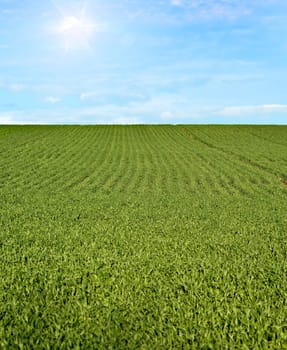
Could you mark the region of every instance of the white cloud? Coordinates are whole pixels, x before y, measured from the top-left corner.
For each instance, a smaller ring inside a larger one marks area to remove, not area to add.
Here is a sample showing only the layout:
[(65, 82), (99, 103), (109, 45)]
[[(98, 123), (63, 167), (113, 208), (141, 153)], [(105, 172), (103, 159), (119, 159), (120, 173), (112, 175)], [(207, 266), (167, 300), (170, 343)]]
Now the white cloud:
[(104, 99), (104, 101), (109, 100), (109, 99), (114, 97), (119, 98), (123, 98), (127, 100), (142, 100), (146, 98), (146, 96), (140, 93), (135, 92), (131, 91), (127, 88), (121, 88), (114, 86), (115, 87), (103, 88), (102, 88), (97, 91), (90, 91), (84, 92), (80, 94), (80, 100), (84, 102), (89, 101), (99, 102)]
[(142, 119), (134, 117), (135, 118), (129, 117), (119, 117), (121, 118), (104, 119), (98, 120), (97, 119), (96, 124), (105, 124), (112, 125), (110, 124), (124, 125), (122, 124), (127, 125), (144, 124), (144, 122)]
[(170, 0), (171, 5), (181, 7), (186, 11), (187, 18), (190, 20), (202, 20), (227, 19), (231, 20), (240, 17), (248, 15), (251, 13), (253, 5), (252, 1), (246, 2), (247, 1), (223, 0)]
[[(251, 14), (256, 10), (256, 6), (259, 6), (257, 0), (240, 0), (242, 1), (234, 0), (179, 0), (145, 1), (145, 6), (139, 8), (138, 4), (142, 3), (138, 1), (127, 1), (131, 5), (128, 13), (129, 19), (137, 21), (141, 19), (155, 21), (163, 23), (174, 23), (221, 20), (226, 21), (235, 20)], [(170, 11), (170, 8), (167, 11), (167, 7), (179, 8), (179, 11)]]
[(45, 102), (52, 104), (55, 104), (60, 102), (61, 100), (62, 99), (52, 96), (48, 96), (45, 98)]
[(167, 111), (163, 112), (160, 116), (160, 118), (163, 120), (172, 120), (174, 118), (174, 114), (173, 113), (169, 111)]
[[(79, 110), (78, 117), (84, 120), (89, 120), (93, 119), (96, 123), (99, 117), (101, 121), (105, 117), (105, 121), (109, 120), (113, 122), (119, 120), (123, 123), (125, 121), (133, 120), (136, 118), (135, 123), (139, 123), (137, 117), (146, 122), (149, 120), (186, 120), (186, 118), (197, 118), (197, 116), (193, 109), (190, 99), (187, 99), (176, 94), (164, 94), (166, 95), (155, 96), (145, 100), (130, 101), (130, 102), (123, 104), (103, 104)], [(114, 119), (116, 115), (118, 119)]]
[(171, 5), (176, 6), (181, 6), (183, 3), (183, 1), (181, 0), (171, 0)]
[(145, 101), (135, 101), (127, 103), (123, 105), (113, 104), (106, 104), (82, 108), (67, 108), (63, 107), (51, 110), (47, 108), (27, 111), (19, 110), (4, 112), (0, 112), (0, 124), (133, 124), (156, 123), (216, 123), (220, 121), (226, 123), (280, 123), (286, 124), (287, 104), (270, 104), (254, 105), (232, 106), (210, 106), (194, 105), (191, 100), (175, 94), (176, 95), (166, 95), (156, 96)]
[(12, 91), (13, 92), (20, 92), (24, 90), (25, 90), (26, 86), (22, 84), (14, 83), (8, 85), (8, 89)]
[(252, 115), (277, 113), (287, 113), (287, 105), (283, 104), (264, 104), (264, 105), (234, 106), (225, 107), (217, 112), (216, 113), (216, 114), (226, 116), (248, 116), (248, 115), (252, 116)]
[(0, 125), (15, 124), (16, 122), (11, 115), (7, 114), (0, 114)]
[(12, 92), (16, 92), (14, 93), (20, 92), (27, 89), (27, 86), (23, 84), (19, 83), (15, 83), (7, 82), (2, 80), (1, 82), (0, 80), (0, 88), (6, 89)]
[(93, 92), (87, 92), (81, 93), (80, 98), (82, 101), (86, 101), (87, 100), (92, 99), (98, 96), (98, 94), (99, 93), (95, 92), (91, 91)]

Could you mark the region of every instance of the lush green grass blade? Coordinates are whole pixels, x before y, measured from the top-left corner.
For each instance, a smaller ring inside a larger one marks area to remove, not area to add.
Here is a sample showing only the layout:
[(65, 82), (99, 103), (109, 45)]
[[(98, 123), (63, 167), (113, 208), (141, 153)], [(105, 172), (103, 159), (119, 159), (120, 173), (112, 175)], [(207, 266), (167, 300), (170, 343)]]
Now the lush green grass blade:
[(59, 348), (126, 349), (287, 349), (287, 127), (247, 126), (167, 126), (1, 126), (0, 132), (0, 349), (55, 349)]

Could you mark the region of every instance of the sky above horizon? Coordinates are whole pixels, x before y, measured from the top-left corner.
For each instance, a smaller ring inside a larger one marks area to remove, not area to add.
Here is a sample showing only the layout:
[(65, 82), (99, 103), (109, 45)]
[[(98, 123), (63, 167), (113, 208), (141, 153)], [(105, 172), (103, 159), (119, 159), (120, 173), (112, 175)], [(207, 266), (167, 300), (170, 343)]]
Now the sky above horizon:
[(159, 0), (49, 0), (45, 1), (27, 0), (0, 0), (0, 124), (139, 124), (146, 123), (151, 124), (212, 123), (287, 124), (287, 98), (286, 91), (287, 67), (287, 0)]

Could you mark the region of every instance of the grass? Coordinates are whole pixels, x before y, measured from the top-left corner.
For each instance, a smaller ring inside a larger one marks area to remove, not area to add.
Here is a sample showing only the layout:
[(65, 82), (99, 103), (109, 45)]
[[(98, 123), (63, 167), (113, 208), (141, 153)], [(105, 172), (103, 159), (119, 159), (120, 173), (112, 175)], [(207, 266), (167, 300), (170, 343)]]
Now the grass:
[(287, 127), (263, 126), (4, 126), (0, 128), (0, 349), (66, 349), (70, 348), (99, 349), (287, 349), (287, 185)]

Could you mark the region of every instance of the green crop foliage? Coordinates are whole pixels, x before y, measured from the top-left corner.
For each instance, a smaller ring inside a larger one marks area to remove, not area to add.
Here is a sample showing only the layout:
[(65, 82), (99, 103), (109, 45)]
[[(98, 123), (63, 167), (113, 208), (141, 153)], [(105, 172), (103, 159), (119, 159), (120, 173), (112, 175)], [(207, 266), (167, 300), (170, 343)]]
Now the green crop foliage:
[(263, 349), (287, 349), (287, 126), (211, 126), (163, 125), (159, 126), (0, 126), (0, 349)]

